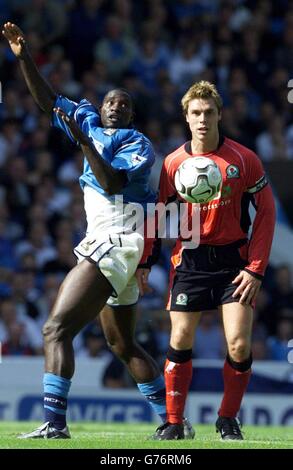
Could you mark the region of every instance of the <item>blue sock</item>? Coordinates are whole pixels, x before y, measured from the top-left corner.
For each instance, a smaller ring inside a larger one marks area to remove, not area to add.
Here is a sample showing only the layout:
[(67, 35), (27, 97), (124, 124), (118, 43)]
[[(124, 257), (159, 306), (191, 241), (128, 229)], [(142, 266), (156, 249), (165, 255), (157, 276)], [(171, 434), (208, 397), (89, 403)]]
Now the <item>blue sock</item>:
[(166, 392), (164, 378), (161, 375), (151, 382), (139, 384), (137, 384), (139, 390), (145, 397), (155, 413), (160, 416), (160, 417), (164, 423), (166, 420)]
[(66, 420), (67, 398), (71, 384), (71, 380), (49, 373), (45, 373), (43, 378), (44, 392), (44, 400), (45, 422), (48, 421), (54, 425), (54, 427), (61, 430), (66, 426)]

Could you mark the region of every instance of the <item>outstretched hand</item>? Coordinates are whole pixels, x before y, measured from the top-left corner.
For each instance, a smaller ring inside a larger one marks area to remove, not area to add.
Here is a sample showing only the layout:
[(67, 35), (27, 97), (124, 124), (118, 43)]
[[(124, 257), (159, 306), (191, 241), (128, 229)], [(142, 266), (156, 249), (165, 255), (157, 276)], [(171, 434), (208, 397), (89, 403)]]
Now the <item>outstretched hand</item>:
[(53, 108), (53, 110), (65, 123), (69, 129), (74, 139), (81, 144), (87, 144), (88, 142), (88, 138), (82, 131), (74, 119), (68, 116), (62, 109), (58, 107), (59, 108)]
[(148, 284), (148, 278), (151, 270), (143, 268), (138, 268), (135, 274), (137, 281), (139, 289), (140, 295), (143, 296), (144, 294), (152, 292), (152, 290), (150, 286)]
[(8, 22), (4, 24), (3, 28), (2, 33), (4, 36), (8, 41), (12, 51), (15, 55), (16, 57), (21, 58), (23, 55), (26, 49), (26, 43), (24, 34), (18, 26), (12, 23)]

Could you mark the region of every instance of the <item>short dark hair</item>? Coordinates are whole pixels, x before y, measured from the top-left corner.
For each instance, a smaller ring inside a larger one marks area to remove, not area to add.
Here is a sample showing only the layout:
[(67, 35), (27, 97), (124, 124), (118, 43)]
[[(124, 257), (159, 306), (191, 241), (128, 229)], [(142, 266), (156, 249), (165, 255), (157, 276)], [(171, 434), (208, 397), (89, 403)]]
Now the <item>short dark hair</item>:
[(122, 88), (116, 88), (108, 91), (104, 97), (104, 99), (111, 93), (115, 92), (127, 95), (133, 105), (133, 99), (129, 92), (124, 88), (120, 87)]

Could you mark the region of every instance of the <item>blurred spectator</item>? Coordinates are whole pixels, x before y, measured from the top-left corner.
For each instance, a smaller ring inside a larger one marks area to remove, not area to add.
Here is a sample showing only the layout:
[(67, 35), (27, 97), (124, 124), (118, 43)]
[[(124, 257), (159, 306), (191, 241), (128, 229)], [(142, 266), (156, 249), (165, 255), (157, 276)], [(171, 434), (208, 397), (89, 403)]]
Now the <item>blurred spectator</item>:
[(70, 13), (69, 19), (67, 41), (68, 42), (67, 47), (69, 53), (78, 77), (86, 70), (90, 68), (93, 58), (93, 46), (102, 35), (103, 27), (105, 18), (102, 10), (102, 6), (105, 0), (83, 0), (83, 1), (76, 4), (76, 5)]
[(108, 359), (112, 359), (112, 353), (108, 349), (106, 341), (102, 330), (99, 322), (92, 322), (83, 329), (82, 334), (82, 340), (83, 344), (81, 348), (78, 352), (79, 357), (104, 358)]
[(56, 254), (56, 250), (53, 245), (52, 240), (49, 234), (46, 224), (39, 221), (40, 222), (33, 222), (30, 226), (28, 232), (28, 236), (27, 240), (23, 240), (16, 244), (15, 251), (16, 255), (20, 258), (27, 253), (33, 253), (35, 256), (38, 269), (41, 269), (46, 262), (50, 259), (54, 258)]
[(43, 267), (42, 270), (43, 273), (46, 274), (52, 273), (59, 276), (62, 281), (68, 272), (75, 266), (76, 262), (76, 258), (72, 251), (72, 243), (70, 239), (66, 238), (59, 238), (56, 243), (56, 254), (54, 258), (46, 262)]
[(15, 155), (19, 148), (22, 139), (19, 127), (19, 123), (14, 119), (7, 119), (2, 122), (0, 136), (0, 169), (6, 163), (9, 157)]
[(23, 345), (23, 338), (25, 333), (25, 329), (23, 324), (17, 323), (12, 323), (7, 325), (7, 337), (6, 341), (2, 344), (2, 353), (5, 357), (5, 355), (33, 355), (34, 353), (33, 349), (28, 345)]
[(253, 138), (255, 130), (255, 124), (250, 114), (250, 106), (249, 99), (245, 93), (236, 93), (231, 98), (231, 104), (232, 118), (234, 121), (236, 126), (238, 126), (239, 134), (239, 139), (240, 143), (245, 144), (250, 148), (253, 149), (255, 148), (254, 138)]
[(5, 106), (1, 111), (1, 117), (11, 123), (16, 122), (22, 118), (24, 111), (23, 106), (22, 108), (20, 96), (18, 91), (11, 88), (9, 88), (5, 90), (5, 99), (4, 97)]
[(285, 160), (293, 157), (293, 152), (291, 155), (290, 150), (286, 136), (286, 130), (283, 119), (280, 116), (276, 115), (271, 120), (269, 124), (268, 129), (259, 135), (256, 140), (256, 151), (263, 161), (270, 161), (274, 159)]
[(59, 64), (58, 71), (62, 82), (61, 87), (61, 93), (66, 96), (70, 97), (70, 98), (78, 100), (81, 90), (81, 84), (74, 79), (73, 68), (72, 63), (68, 60), (64, 60)]
[(6, 228), (5, 219), (0, 219), (0, 267), (13, 271), (17, 268), (17, 260), (15, 256), (14, 251), (13, 244), (10, 238), (6, 232)]
[(125, 34), (127, 36), (133, 36), (134, 31), (133, 10), (133, 4), (134, 2), (130, 0), (114, 0), (114, 4), (113, 7), (115, 16), (117, 16), (121, 21), (123, 25)]
[[(47, 216), (55, 214), (64, 213), (64, 211), (68, 206), (71, 201), (71, 197), (70, 193), (66, 188), (56, 185), (55, 179), (49, 175), (42, 176), (39, 174), (40, 178), (39, 183), (34, 190), (34, 201), (35, 205), (38, 205), (43, 207)], [(37, 178), (37, 174), (33, 175)], [(43, 171), (39, 169), (38, 171)]]
[(22, 26), (26, 32), (30, 30), (36, 31), (42, 39), (42, 44), (45, 45), (49, 44), (61, 38), (65, 31), (67, 20), (66, 10), (64, 9), (64, 5), (55, 0), (31, 0), (23, 17)]
[(169, 346), (170, 338), (170, 317), (168, 313), (164, 310), (160, 310), (158, 311), (152, 311), (151, 318), (152, 326), (154, 330), (155, 339), (157, 344), (158, 354), (157, 361), (162, 370), (164, 365), (167, 351)]
[(273, 317), (272, 321), (273, 325), (273, 333), (276, 333), (276, 327), (277, 323), (280, 318), (278, 316), (283, 309), (293, 309), (293, 295), (292, 278), (289, 266), (285, 265), (282, 265), (275, 270), (274, 279), (274, 287), (272, 288), (270, 293), (271, 297), (271, 309), (273, 313)]
[(45, 150), (41, 150), (35, 154), (35, 158), (33, 163), (33, 167), (30, 171), (28, 177), (28, 181), (33, 187), (42, 186), (46, 182), (45, 178), (51, 176), (53, 177), (54, 171), (54, 166), (53, 157), (52, 153)]
[(288, 341), (293, 338), (293, 324), (292, 320), (284, 319), (280, 319), (277, 324), (277, 330), (276, 335), (268, 338), (267, 343), (269, 354), (269, 359), (279, 361), (288, 361), (288, 354), (289, 352)]
[(215, 52), (215, 56), (213, 62), (210, 64), (213, 68), (215, 72), (215, 79), (218, 91), (222, 97), (224, 103), (226, 103), (228, 98), (229, 92), (229, 80), (231, 68), (231, 63), (232, 55), (233, 51), (231, 45), (225, 44), (221, 44), (216, 47)]
[[(270, 325), (270, 319), (266, 317), (269, 312), (269, 298), (266, 291), (262, 287), (257, 298), (256, 307), (254, 313), (253, 321), (252, 338), (252, 353), (254, 360), (264, 360), (268, 359), (267, 340), (269, 333), (269, 331), (266, 325)], [(265, 320), (262, 320), (262, 314), (264, 318), (265, 316)]]
[(22, 128), (24, 132), (24, 133), (29, 134), (35, 131), (38, 126), (38, 122), (39, 112), (37, 106), (34, 101), (31, 95), (27, 94), (23, 97), (22, 102), (24, 115), (22, 123)]
[(26, 212), (28, 209), (31, 202), (32, 195), (31, 194), (31, 188), (27, 182), (28, 172), (28, 167), (26, 162), (23, 158), (17, 157), (13, 157), (8, 162), (6, 172), (1, 175), (0, 181), (5, 191), (6, 201), (11, 213), (12, 218), (15, 222), (24, 224), (25, 220)]
[(166, 140), (166, 145), (165, 150), (166, 154), (170, 153), (183, 144), (186, 140), (185, 130), (182, 123), (177, 121), (172, 122), (174, 123), (170, 123), (170, 128), (169, 126), (170, 132), (169, 136)]
[(147, 293), (141, 298), (140, 302), (142, 307), (151, 311), (154, 310), (163, 309), (166, 303), (166, 296), (168, 284), (168, 280), (166, 270), (159, 263), (153, 266), (149, 276), (149, 285), (151, 289), (151, 293)]
[(194, 343), (193, 349), (193, 353), (195, 358), (206, 359), (222, 359), (225, 355), (225, 341), (223, 331), (217, 319), (217, 313), (214, 311), (204, 311), (201, 316), (200, 322), (197, 328)]
[(103, 377), (103, 383), (104, 387), (118, 389), (123, 388), (127, 388), (133, 386), (133, 382), (131, 385), (131, 378), (127, 376), (127, 373), (125, 367), (122, 362), (120, 362), (116, 356), (113, 356), (111, 360), (107, 366), (106, 365), (105, 371)]
[(134, 57), (136, 50), (135, 43), (132, 38), (128, 37), (125, 33), (124, 24), (118, 16), (109, 16), (106, 21), (105, 35), (96, 45), (94, 50), (95, 58), (105, 64), (108, 70), (110, 80), (117, 82), (128, 68)]
[(41, 333), (36, 323), (24, 314), (20, 313), (17, 313), (17, 309), (15, 303), (9, 298), (2, 301), (0, 305), (0, 340), (2, 344), (6, 344), (6, 350), (16, 348), (14, 353), (19, 353), (19, 348), (22, 348), (30, 354), (43, 354), (43, 342)]
[(35, 271), (31, 269), (27, 269), (20, 272), (16, 272), (13, 277), (11, 285), (11, 298), (14, 302), (18, 312), (22, 313), (32, 318), (36, 318), (38, 315), (38, 311), (35, 305), (35, 303), (39, 297), (40, 293), (36, 285), (35, 280)]
[(58, 70), (62, 63), (65, 58), (65, 51), (63, 47), (59, 44), (55, 44), (48, 47), (47, 58), (47, 59), (46, 63), (41, 66), (40, 69), (41, 73), (47, 78), (50, 76), (53, 71)]
[(66, 185), (78, 181), (78, 179), (81, 174), (83, 162), (82, 152), (78, 149), (75, 149), (72, 156), (71, 156), (70, 160), (65, 161), (60, 167), (58, 173), (58, 180), (60, 183)]
[(167, 61), (165, 53), (161, 50), (157, 41), (153, 38), (147, 38), (142, 40), (142, 42), (135, 56), (130, 70), (135, 74), (143, 85), (148, 94), (155, 93), (158, 91), (160, 75), (167, 69)]
[(205, 69), (205, 62), (199, 53), (199, 35), (192, 35), (194, 36), (184, 38), (179, 48), (175, 54), (170, 60), (169, 65), (169, 73), (172, 82), (179, 88), (180, 92), (184, 92), (188, 88), (189, 84), (198, 80), (200, 73)]
[(51, 310), (56, 299), (57, 295), (61, 282), (60, 278), (59, 278), (54, 274), (47, 274), (43, 277), (41, 286), (43, 293), (41, 297), (40, 295), (36, 303), (39, 314), (36, 320), (40, 329), (41, 329), (43, 325), (47, 319)]

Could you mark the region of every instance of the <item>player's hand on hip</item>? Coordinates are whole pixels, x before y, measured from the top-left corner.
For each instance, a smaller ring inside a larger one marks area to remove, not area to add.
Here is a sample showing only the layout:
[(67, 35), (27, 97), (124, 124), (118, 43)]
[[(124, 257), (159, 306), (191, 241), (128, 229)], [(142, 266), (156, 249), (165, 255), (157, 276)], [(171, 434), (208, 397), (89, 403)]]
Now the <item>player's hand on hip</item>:
[(143, 268), (138, 268), (135, 274), (137, 281), (139, 289), (140, 295), (142, 295), (143, 297), (144, 294), (152, 292), (152, 290), (150, 286), (148, 284), (148, 279), (150, 271), (149, 269)]
[(55, 112), (65, 123), (69, 129), (74, 139), (80, 143), (81, 144), (88, 144), (88, 138), (82, 131), (74, 119), (70, 117), (59, 107), (55, 108), (53, 108), (53, 112)]
[(246, 304), (249, 305), (256, 300), (258, 294), (261, 286), (261, 281), (249, 273), (245, 271), (241, 271), (232, 282), (234, 284), (238, 284), (238, 286), (231, 297), (235, 298), (240, 296), (239, 302), (242, 304)]
[(4, 24), (3, 28), (2, 33), (4, 36), (8, 41), (12, 51), (15, 55), (16, 57), (21, 58), (26, 50), (26, 43), (24, 34), (18, 26), (12, 23), (8, 22)]

